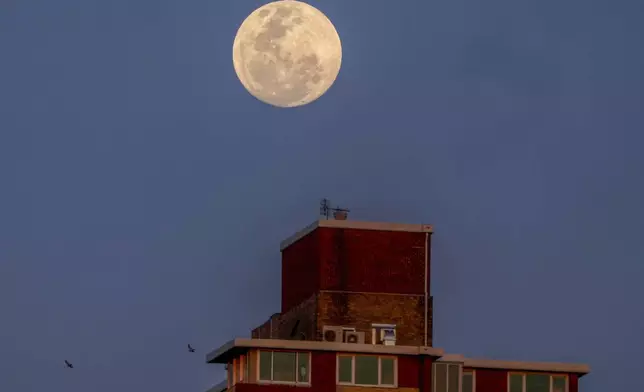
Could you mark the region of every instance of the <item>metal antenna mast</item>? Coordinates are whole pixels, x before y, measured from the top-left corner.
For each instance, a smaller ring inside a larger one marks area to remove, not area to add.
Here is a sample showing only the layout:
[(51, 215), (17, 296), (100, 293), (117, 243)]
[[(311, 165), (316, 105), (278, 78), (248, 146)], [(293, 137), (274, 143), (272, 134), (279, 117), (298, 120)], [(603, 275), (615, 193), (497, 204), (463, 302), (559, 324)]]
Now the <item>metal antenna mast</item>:
[(324, 216), (328, 221), (331, 211), (336, 219), (340, 219), (340, 217), (346, 218), (347, 213), (351, 211), (349, 209), (341, 208), (337, 205), (335, 208), (331, 207), (331, 203), (329, 199), (323, 198), (320, 203), (320, 215)]
[(324, 198), (323, 198), (320, 203), (320, 215), (327, 217), (325, 218), (328, 219), (329, 219), (330, 207), (330, 202), (328, 199)]

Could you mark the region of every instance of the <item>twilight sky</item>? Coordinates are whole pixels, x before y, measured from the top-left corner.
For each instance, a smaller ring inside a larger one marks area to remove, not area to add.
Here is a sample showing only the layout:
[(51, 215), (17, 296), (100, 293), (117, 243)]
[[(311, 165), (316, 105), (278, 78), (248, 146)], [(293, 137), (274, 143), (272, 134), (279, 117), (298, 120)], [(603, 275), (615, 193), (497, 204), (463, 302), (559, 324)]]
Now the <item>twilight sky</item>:
[[(319, 198), (326, 197), (351, 209), (353, 219), (434, 224), (433, 283), (435, 310), (435, 345), (455, 354), (503, 359), (589, 362), (594, 373), (581, 380), (581, 392), (630, 391), (641, 389), (644, 319), (644, 135), (644, 53), (642, 49), (644, 3), (637, 0), (461, 0), (439, 1), (310, 0), (334, 22), (343, 41), (343, 66), (335, 86), (317, 102), (299, 109), (279, 110), (255, 100), (242, 88), (233, 71), (230, 48), (238, 26), (251, 11), (265, 2), (254, 0), (30, 0), (4, 0), (0, 12), (0, 390), (15, 392), (203, 391), (223, 378), (222, 368), (204, 363), (205, 353), (237, 335), (245, 335), (279, 308), (280, 266), (279, 241), (317, 218)], [(63, 358), (75, 364), (74, 370), (64, 368)], [(187, 342), (198, 348), (195, 354), (187, 353)]]

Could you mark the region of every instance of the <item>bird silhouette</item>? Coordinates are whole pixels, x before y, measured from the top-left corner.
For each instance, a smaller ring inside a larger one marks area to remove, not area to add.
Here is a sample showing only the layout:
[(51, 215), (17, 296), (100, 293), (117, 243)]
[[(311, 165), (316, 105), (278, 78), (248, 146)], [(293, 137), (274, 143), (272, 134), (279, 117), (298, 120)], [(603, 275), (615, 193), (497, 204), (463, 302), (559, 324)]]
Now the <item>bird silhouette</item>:
[(73, 365), (69, 362), (66, 360), (64, 361), (67, 367), (69, 368), (73, 368)]
[(188, 345), (188, 349), (190, 353), (195, 352), (195, 349), (193, 348), (192, 347), (189, 343)]

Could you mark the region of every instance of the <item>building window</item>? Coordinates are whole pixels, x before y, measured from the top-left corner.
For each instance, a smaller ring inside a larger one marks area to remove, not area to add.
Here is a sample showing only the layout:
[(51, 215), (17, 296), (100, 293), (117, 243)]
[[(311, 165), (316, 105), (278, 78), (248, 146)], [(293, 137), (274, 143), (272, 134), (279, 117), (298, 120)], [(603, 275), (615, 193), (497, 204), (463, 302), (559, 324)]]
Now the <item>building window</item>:
[(476, 390), (475, 373), (473, 370), (463, 370), (462, 375), (462, 379), (461, 383), (462, 387), (462, 392), (475, 392)]
[(259, 355), (258, 378), (260, 382), (284, 383), (289, 384), (309, 384), (310, 362), (310, 353), (289, 352), (281, 351), (260, 351)]
[(433, 364), (433, 378), (432, 376), (433, 384), (433, 392), (460, 392), (461, 372), (462, 367), (460, 364), (444, 363), (439, 362)]
[(358, 385), (367, 386), (388, 386), (395, 387), (397, 384), (397, 362), (395, 357), (376, 356), (364, 355), (338, 355), (337, 366), (337, 378), (338, 384)]
[(564, 375), (554, 375), (542, 373), (510, 373), (508, 380), (508, 392), (568, 392), (568, 378)]

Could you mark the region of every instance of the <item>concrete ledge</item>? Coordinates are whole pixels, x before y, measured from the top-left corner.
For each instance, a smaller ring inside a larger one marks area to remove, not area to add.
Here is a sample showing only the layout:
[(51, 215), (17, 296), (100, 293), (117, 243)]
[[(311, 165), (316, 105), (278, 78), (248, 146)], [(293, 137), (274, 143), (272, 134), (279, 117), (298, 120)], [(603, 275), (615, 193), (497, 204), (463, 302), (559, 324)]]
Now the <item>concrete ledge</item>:
[(436, 362), (458, 363), (462, 363), (461, 364), (465, 362), (465, 359), (463, 355), (457, 354), (447, 354), (436, 360)]
[(249, 349), (277, 349), (311, 351), (326, 351), (356, 353), (365, 353), (389, 355), (426, 355), (436, 357), (441, 357), (444, 353), (442, 349), (430, 347), (416, 346), (392, 346), (365, 344), (343, 343), (316, 341), (290, 340), (268, 339), (251, 339), (239, 338), (231, 341), (223, 345), (206, 356), (206, 363), (227, 363), (229, 359)]
[(466, 367), (488, 369), (496, 369), (524, 371), (539, 371), (557, 373), (573, 373), (581, 375), (584, 375), (590, 372), (589, 366), (584, 364), (561, 363), (551, 362), (534, 362), (512, 361), (481, 359), (468, 359), (466, 358), (462, 365)]
[(379, 231), (397, 231), (408, 232), (433, 233), (433, 226), (425, 224), (409, 224), (391, 223), (345, 220), (325, 219), (316, 221), (296, 233), (280, 243), (280, 252), (286, 248), (313, 231), (319, 227), (337, 228), (344, 229), (372, 230)]

